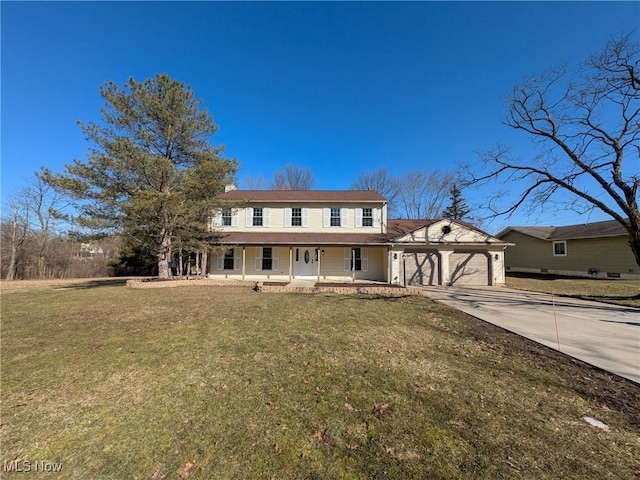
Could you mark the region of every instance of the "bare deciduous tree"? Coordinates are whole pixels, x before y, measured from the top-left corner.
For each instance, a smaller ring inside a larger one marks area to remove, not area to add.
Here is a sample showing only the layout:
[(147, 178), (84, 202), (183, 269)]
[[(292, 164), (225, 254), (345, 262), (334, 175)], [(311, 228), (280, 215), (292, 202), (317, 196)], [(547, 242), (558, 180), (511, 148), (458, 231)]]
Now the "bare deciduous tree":
[(284, 172), (276, 172), (270, 186), (270, 190), (312, 190), (315, 180), (313, 172), (310, 169), (291, 165), (286, 165)]
[(256, 177), (250, 175), (246, 177), (245, 181), (248, 190), (267, 190), (268, 183), (261, 174)]
[(372, 190), (377, 192), (387, 199), (388, 203), (388, 216), (393, 217), (398, 214), (397, 201), (401, 188), (399, 180), (388, 173), (390, 172), (384, 167), (372, 172), (365, 172), (360, 174), (352, 186), (352, 190)]
[(51, 237), (60, 221), (66, 219), (63, 211), (69, 205), (69, 201), (46, 182), (42, 172), (36, 172), (31, 180), (12, 195), (9, 201), (10, 216), (3, 219), (3, 223), (11, 226), (5, 229), (5, 239), (8, 243), (8, 264), (6, 268), (5, 279), (10, 280), (16, 278), (18, 259), (22, 259), (23, 276), (42, 278), (48, 277), (51, 272), (49, 261), (55, 252), (51, 245)]
[(431, 172), (424, 170), (407, 171), (400, 180), (400, 191), (398, 197), (398, 212), (401, 218), (412, 219), (433, 219), (442, 216), (445, 205), (448, 198), (451, 187), (455, 181), (455, 175), (451, 172)]
[(494, 215), (509, 215), (521, 207), (533, 209), (548, 206), (570, 209), (581, 214), (598, 209), (622, 224), (629, 233), (629, 243), (637, 261), (640, 266), (640, 213), (638, 209), (638, 189), (640, 182), (640, 45), (628, 35), (611, 40), (602, 51), (574, 70), (564, 67), (530, 79), (521, 85), (516, 85), (508, 101), (509, 112), (504, 124), (528, 135), (537, 142), (539, 149), (536, 157), (521, 159), (513, 156), (507, 148), (499, 146), (494, 150), (481, 155), (484, 171), (469, 169), (471, 184), (484, 185), (490, 181), (508, 182), (510, 186), (522, 183), (525, 189), (516, 199), (505, 202), (505, 198), (496, 195), (488, 205)]

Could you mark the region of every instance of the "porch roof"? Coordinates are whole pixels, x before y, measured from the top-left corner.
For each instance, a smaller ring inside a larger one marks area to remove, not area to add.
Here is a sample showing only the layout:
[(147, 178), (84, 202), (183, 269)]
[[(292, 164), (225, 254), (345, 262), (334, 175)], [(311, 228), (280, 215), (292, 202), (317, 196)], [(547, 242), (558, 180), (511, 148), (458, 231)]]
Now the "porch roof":
[(381, 245), (388, 244), (390, 239), (388, 234), (333, 233), (281, 232), (217, 232), (210, 237), (211, 242), (226, 245), (267, 245), (271, 244), (288, 245)]

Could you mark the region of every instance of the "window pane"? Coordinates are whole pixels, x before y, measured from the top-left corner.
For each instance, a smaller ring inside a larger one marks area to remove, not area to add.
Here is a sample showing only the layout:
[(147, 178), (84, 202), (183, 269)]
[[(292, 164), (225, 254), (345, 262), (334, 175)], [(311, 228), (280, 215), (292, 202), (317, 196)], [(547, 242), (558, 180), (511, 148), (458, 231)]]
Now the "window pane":
[(340, 208), (331, 208), (331, 212), (330, 225), (333, 226), (341, 226), (340, 219), (341, 221), (340, 214)]
[(361, 249), (359, 248), (353, 248), (352, 253), (352, 257), (354, 265), (353, 266), (354, 270), (359, 271), (361, 271), (362, 267), (361, 253)]
[(229, 251), (225, 252), (224, 263), (224, 269), (227, 270), (233, 270), (234, 268), (234, 249), (230, 249)]
[(262, 269), (265, 270), (271, 270), (273, 262), (272, 261), (272, 248), (270, 247), (264, 247), (263, 250)]
[(253, 211), (253, 226), (262, 226), (263, 224), (263, 209), (261, 208), (254, 208)]
[(363, 212), (362, 225), (365, 226), (373, 226), (373, 216), (372, 209), (370, 208), (363, 208)]
[(231, 226), (232, 224), (232, 213), (231, 209), (223, 209), (222, 212), (222, 225), (225, 226)]
[(294, 226), (302, 226), (302, 209), (300, 208), (292, 208), (292, 212), (291, 225)]

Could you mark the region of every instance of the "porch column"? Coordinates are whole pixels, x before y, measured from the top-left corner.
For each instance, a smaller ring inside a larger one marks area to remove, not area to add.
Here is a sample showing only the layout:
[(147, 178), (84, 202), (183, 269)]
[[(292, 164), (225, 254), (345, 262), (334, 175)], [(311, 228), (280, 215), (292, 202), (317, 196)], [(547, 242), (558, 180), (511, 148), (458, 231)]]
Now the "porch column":
[(351, 266), (352, 282), (355, 282), (355, 251), (353, 247), (351, 249)]
[(452, 250), (440, 250), (440, 261), (441, 275), (442, 285), (446, 286), (450, 285), (451, 281), (450, 264), (450, 257), (453, 252)]
[(246, 256), (246, 248), (244, 245), (242, 248), (242, 279), (244, 282), (245, 278), (245, 274)]
[(289, 282), (291, 282), (293, 278), (293, 247), (290, 246), (289, 249)]
[(318, 284), (320, 281), (320, 272), (321, 262), (322, 250), (318, 247), (316, 247), (317, 257), (318, 258), (317, 263), (317, 278)]

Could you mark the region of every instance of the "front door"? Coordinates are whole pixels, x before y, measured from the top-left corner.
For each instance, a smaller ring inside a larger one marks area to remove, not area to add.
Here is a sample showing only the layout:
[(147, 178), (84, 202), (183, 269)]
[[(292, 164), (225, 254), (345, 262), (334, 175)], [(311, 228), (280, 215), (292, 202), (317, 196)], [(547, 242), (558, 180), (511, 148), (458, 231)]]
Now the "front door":
[(294, 263), (295, 268), (294, 272), (296, 276), (313, 276), (317, 275), (317, 251), (315, 247), (296, 247)]

